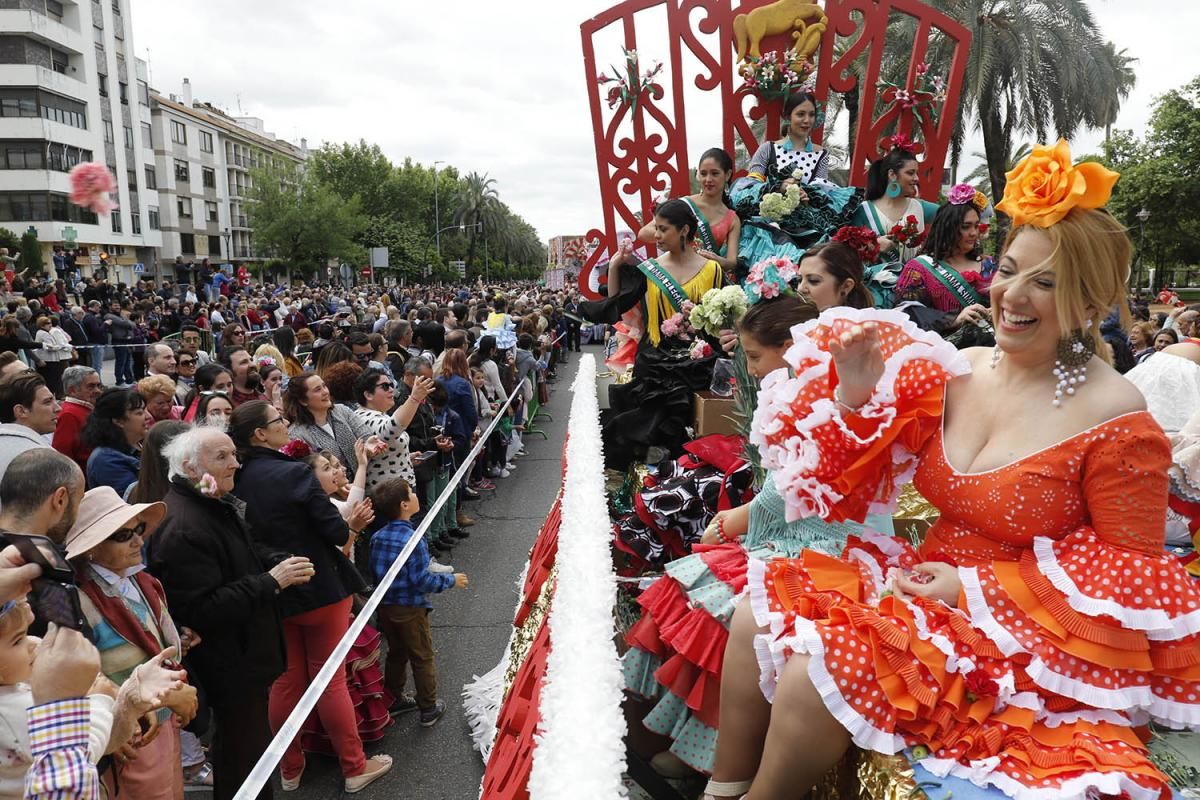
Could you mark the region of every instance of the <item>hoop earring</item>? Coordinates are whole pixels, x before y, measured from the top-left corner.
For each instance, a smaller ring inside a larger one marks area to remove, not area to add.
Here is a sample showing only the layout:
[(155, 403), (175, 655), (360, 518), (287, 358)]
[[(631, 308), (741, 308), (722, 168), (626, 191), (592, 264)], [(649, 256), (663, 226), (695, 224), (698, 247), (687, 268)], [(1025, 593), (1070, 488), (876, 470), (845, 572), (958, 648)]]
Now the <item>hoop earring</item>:
[(894, 180), (888, 182), (886, 194), (889, 198), (896, 198), (900, 196), (902, 192), (902, 188), (898, 182)]
[(1065, 396), (1074, 395), (1077, 387), (1085, 383), (1088, 363), (1095, 354), (1095, 344), (1092, 337), (1085, 335), (1081, 329), (1058, 341), (1056, 364), (1052, 372), (1057, 379), (1053, 402), (1054, 407), (1060, 407)]

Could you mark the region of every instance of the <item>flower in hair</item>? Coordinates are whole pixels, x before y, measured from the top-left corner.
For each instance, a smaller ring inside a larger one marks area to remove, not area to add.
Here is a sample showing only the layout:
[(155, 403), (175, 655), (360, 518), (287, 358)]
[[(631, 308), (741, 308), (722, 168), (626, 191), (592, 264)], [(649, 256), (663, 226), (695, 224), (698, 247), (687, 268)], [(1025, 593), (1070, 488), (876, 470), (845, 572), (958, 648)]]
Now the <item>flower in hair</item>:
[(199, 493), (206, 497), (211, 497), (215, 495), (218, 489), (218, 483), (214, 476), (207, 472), (205, 472), (200, 479), (194, 486)]
[(1006, 175), (1007, 183), (1002, 201), (995, 208), (1010, 216), (1015, 226), (1028, 225), (1045, 228), (1055, 224), (1068, 215), (1073, 208), (1094, 209), (1103, 208), (1109, 200), (1114, 186), (1120, 175), (1097, 163), (1089, 162), (1072, 165), (1069, 144), (1061, 138), (1055, 146), (1036, 145), (1031, 153)]
[(274, 358), (268, 355), (258, 356), (255, 360), (256, 365), (260, 367), (267, 366), (275, 366), (276, 362)]
[(106, 165), (98, 162), (84, 162), (77, 165), (71, 169), (68, 178), (71, 189), (70, 201), (76, 205), (101, 215), (107, 215), (118, 206), (111, 196), (118, 188), (115, 179)]
[(845, 226), (837, 230), (832, 239), (847, 246), (856, 252), (864, 264), (872, 264), (876, 262), (879, 254), (878, 236), (871, 229), (864, 226)]
[(977, 193), (972, 185), (964, 183), (954, 185), (949, 191), (948, 196), (949, 203), (953, 205), (964, 205), (970, 203), (974, 203)]
[(280, 452), (293, 458), (300, 459), (308, 457), (312, 452), (311, 448), (306, 441), (298, 439), (291, 439), (284, 446), (280, 448)]
[(898, 150), (914, 151), (917, 145), (915, 141), (902, 134), (897, 133), (884, 139), (882, 144), (890, 150)]

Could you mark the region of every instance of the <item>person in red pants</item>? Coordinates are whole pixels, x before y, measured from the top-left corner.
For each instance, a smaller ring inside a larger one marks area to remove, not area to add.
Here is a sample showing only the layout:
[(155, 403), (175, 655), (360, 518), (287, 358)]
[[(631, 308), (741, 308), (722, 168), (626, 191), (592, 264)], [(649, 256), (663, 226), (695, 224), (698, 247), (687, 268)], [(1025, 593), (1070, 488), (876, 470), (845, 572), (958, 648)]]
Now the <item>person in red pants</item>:
[[(233, 493), (246, 503), (246, 517), (254, 537), (267, 547), (310, 558), (315, 571), (311, 582), (280, 598), (288, 668), (270, 688), (269, 715), (272, 728), (278, 731), (348, 628), (353, 594), (364, 589), (366, 584), (340, 549), (349, 540), (349, 529), (308, 465), (279, 451), (288, 441), (288, 421), (269, 402), (258, 400), (241, 404), (230, 417), (229, 434), (238, 448), (242, 464)], [(386, 754), (365, 758), (344, 670), (338, 670), (316, 705), (316, 711), (339, 759), (347, 793), (359, 792), (390, 769), (393, 761)], [(290, 744), (280, 764), (283, 791), (297, 790), (306, 764), (299, 737)]]

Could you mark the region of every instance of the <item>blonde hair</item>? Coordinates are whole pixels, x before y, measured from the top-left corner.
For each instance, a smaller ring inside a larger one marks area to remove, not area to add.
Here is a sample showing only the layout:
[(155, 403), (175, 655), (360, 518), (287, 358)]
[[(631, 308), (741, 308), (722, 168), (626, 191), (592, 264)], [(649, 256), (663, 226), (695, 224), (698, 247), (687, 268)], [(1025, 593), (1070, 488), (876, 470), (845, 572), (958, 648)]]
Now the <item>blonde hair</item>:
[(1059, 316), (1060, 333), (1066, 338), (1080, 331), (1094, 343), (1096, 353), (1105, 354), (1099, 323), (1117, 306), (1122, 327), (1128, 328), (1131, 320), (1126, 299), (1133, 248), (1125, 227), (1104, 209), (1091, 210), (1075, 208), (1057, 224), (1044, 228), (1028, 225), (1020, 226), (1010, 231), (1004, 246), (1005, 251), (1021, 233), (1030, 230), (1042, 231), (1049, 239), (1052, 247), (1049, 261), (1055, 268), (1055, 305)]
[(170, 378), (164, 375), (152, 375), (144, 378), (137, 382), (137, 392), (144, 398), (148, 398), (153, 395), (160, 394), (166, 395), (173, 398), (176, 390), (176, 385)]
[(284, 365), (284, 357), (277, 347), (272, 344), (261, 344), (254, 352), (254, 360), (257, 365), (258, 359), (264, 356), (274, 359), (276, 365), (282, 369)]

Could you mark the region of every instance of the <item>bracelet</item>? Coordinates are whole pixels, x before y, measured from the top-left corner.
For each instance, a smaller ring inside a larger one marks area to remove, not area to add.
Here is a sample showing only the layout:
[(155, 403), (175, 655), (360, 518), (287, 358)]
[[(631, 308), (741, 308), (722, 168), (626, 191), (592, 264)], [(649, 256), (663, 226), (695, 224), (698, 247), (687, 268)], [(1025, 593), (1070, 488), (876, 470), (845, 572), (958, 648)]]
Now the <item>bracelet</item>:
[(841, 408), (851, 415), (857, 413), (868, 403), (865, 402), (856, 407), (851, 406), (842, 400), (840, 394), (840, 386), (834, 389), (833, 396), (834, 402)]
[(719, 517), (716, 519), (717, 525), (717, 536), (720, 541), (730, 544), (736, 544), (738, 539), (729, 537), (724, 530), (724, 519)]

